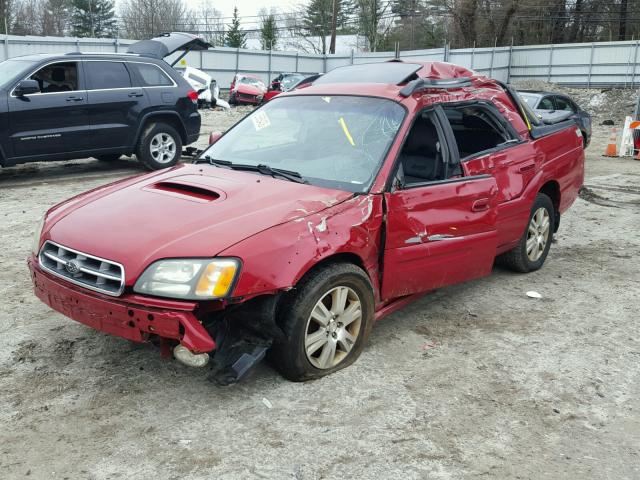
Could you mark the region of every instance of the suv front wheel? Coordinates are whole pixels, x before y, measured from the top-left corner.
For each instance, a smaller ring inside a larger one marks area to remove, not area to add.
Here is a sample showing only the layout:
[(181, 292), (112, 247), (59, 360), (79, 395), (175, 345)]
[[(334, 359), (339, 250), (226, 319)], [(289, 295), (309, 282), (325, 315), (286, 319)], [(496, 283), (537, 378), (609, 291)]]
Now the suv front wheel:
[(179, 133), (171, 126), (164, 123), (153, 123), (146, 127), (139, 141), (136, 152), (137, 158), (143, 165), (151, 170), (156, 170), (173, 166), (178, 162), (181, 156), (182, 148), (182, 143)]

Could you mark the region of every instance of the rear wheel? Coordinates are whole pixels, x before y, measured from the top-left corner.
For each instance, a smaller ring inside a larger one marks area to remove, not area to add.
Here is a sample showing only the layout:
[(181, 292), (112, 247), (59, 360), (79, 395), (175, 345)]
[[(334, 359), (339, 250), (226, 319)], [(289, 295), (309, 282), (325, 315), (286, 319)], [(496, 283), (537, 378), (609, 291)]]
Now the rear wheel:
[(314, 272), (303, 280), (290, 304), (285, 306), (281, 323), (286, 338), (274, 344), (270, 356), (276, 368), (287, 378), (293, 381), (300, 381), (322, 377), (352, 364), (359, 356), (365, 344), (373, 323), (374, 305), (373, 293), (368, 277), (360, 268), (350, 264), (335, 264)]
[(164, 123), (153, 123), (147, 127), (140, 138), (136, 152), (136, 155), (142, 164), (151, 170), (156, 170), (173, 166), (179, 161), (182, 151), (182, 143), (179, 133), (171, 126)]
[(547, 195), (539, 193), (532, 207), (527, 228), (516, 247), (500, 257), (500, 261), (509, 268), (519, 272), (526, 273), (537, 270), (542, 267), (548, 254), (553, 238), (553, 227), (555, 224), (555, 211), (552, 201)]

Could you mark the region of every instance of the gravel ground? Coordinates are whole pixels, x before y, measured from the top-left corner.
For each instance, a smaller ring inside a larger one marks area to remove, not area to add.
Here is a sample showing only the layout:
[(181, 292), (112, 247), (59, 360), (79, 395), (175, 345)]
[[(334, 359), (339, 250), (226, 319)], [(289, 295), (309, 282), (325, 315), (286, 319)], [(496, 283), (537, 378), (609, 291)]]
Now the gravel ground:
[[(331, 478), (448, 479), (484, 478), (527, 479), (640, 479), (640, 330), (638, 322), (640, 279), (637, 259), (640, 252), (640, 161), (601, 158), (609, 129), (597, 127), (588, 153), (586, 191), (565, 216), (544, 269), (524, 276), (496, 268), (490, 277), (440, 290), (378, 323), (361, 358), (351, 367), (321, 380), (300, 384), (288, 383), (265, 364), (241, 384), (222, 389), (206, 380), (206, 372), (163, 360), (152, 346), (138, 345), (91, 330), (47, 309), (32, 293), (25, 261), (31, 247), (33, 228), (46, 208), (74, 194), (142, 170), (130, 159), (107, 165), (91, 160), (23, 166), (0, 171), (0, 268), (0, 331), (6, 346), (0, 351), (0, 478), (69, 479), (238, 479), (327, 479)], [(206, 113), (203, 144), (210, 130), (225, 129), (246, 113), (247, 109)], [(542, 299), (527, 298), (529, 289), (541, 293)]]

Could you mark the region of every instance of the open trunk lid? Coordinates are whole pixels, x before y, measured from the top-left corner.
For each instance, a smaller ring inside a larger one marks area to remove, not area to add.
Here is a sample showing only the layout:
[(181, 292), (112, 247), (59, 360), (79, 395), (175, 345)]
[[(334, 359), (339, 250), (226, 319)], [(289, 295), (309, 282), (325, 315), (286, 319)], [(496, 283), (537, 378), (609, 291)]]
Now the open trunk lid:
[(127, 53), (137, 54), (154, 58), (163, 59), (179, 50), (185, 52), (177, 58), (172, 64), (174, 65), (190, 51), (201, 50), (207, 50), (211, 45), (198, 36), (192, 34), (181, 32), (171, 32), (162, 34), (152, 39), (139, 41), (129, 46)]

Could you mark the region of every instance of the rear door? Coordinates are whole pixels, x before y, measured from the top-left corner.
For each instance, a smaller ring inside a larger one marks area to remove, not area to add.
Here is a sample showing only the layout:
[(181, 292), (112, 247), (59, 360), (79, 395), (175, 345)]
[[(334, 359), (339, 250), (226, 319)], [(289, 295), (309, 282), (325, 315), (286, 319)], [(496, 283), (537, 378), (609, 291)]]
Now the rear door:
[(508, 243), (521, 236), (522, 218), (528, 215), (528, 207), (512, 201), (519, 199), (526, 187), (536, 174), (542, 163), (543, 159), (532, 143), (520, 138), (511, 125), (490, 102), (466, 102), (459, 104), (445, 105), (444, 110), (456, 140), (457, 145), (462, 157), (462, 166), (466, 175), (471, 176), (488, 174), (495, 178), (497, 186), (498, 220), (498, 246)]
[[(387, 210), (387, 225), (383, 266), (382, 298), (388, 299), (426, 291), (487, 275), (491, 272), (497, 245), (496, 220), (497, 188), (495, 179), (489, 174), (462, 176), (455, 142), (443, 124), (444, 114), (437, 108), (419, 115), (429, 117), (427, 123), (417, 119), (405, 142), (397, 163), (396, 181), (390, 192), (385, 194)], [(429, 121), (436, 127), (437, 135), (429, 132)], [(413, 133), (421, 125), (426, 130)]]
[(28, 157), (78, 151), (86, 149), (90, 143), (88, 138), (89, 122), (87, 94), (84, 88), (81, 72), (80, 62), (51, 62), (29, 74), (27, 78), (36, 80), (40, 86), (40, 93), (18, 97), (11, 90), (8, 97), (9, 123), (9, 134), (14, 157)]
[(131, 75), (124, 61), (88, 60), (84, 62), (85, 77), (87, 84), (92, 145), (94, 149), (101, 149), (118, 148), (132, 146), (141, 113), (148, 105), (148, 101), (144, 91), (141, 87), (134, 87)]

